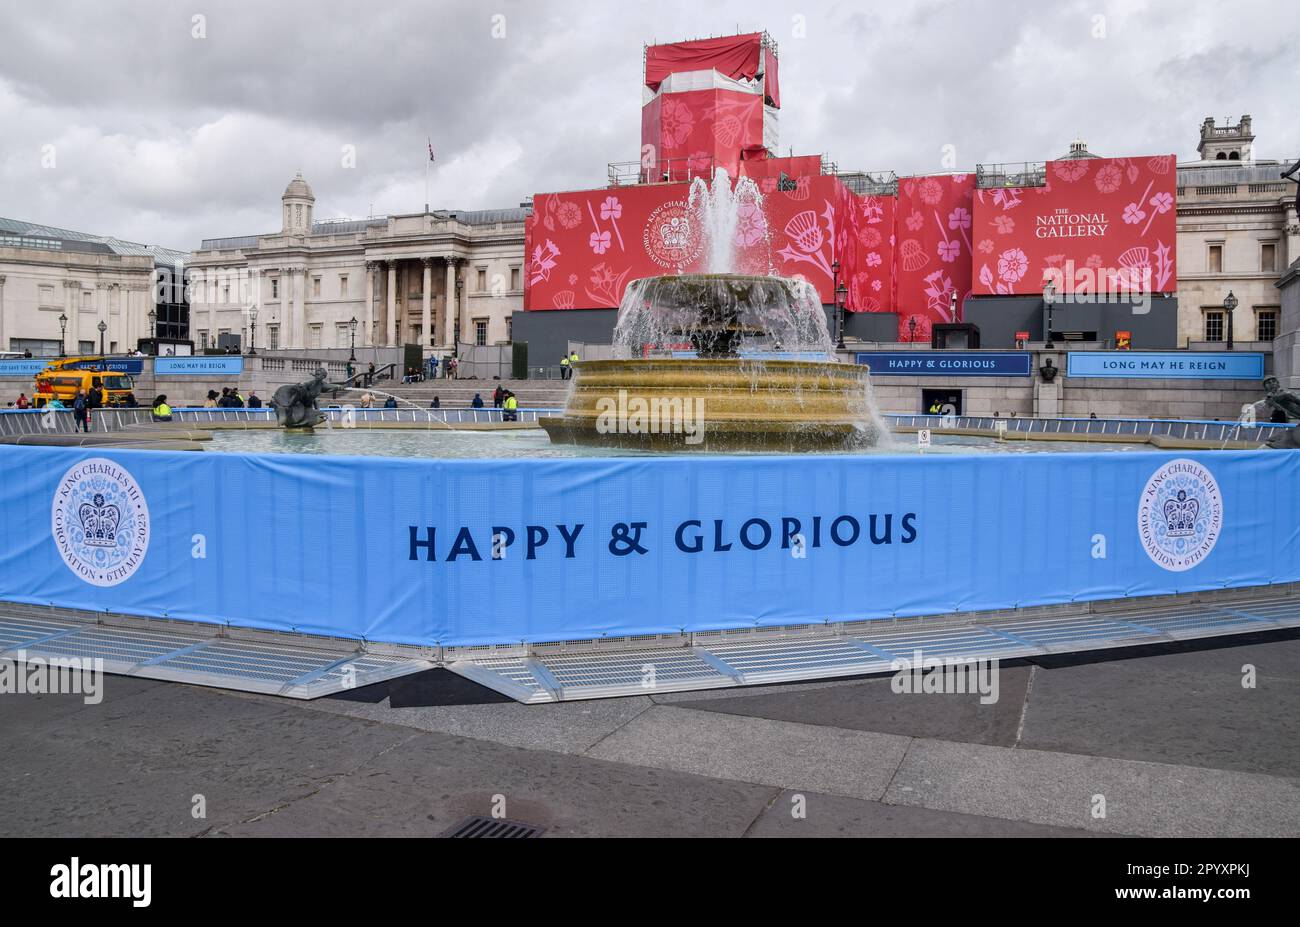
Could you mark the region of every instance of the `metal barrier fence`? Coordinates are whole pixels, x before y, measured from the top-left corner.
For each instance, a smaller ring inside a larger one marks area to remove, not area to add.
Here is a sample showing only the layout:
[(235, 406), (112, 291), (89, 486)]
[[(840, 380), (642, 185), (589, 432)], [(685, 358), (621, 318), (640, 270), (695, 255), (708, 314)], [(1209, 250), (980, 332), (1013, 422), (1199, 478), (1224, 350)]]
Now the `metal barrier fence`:
[(1122, 438), (1158, 436), (1203, 441), (1230, 441), (1263, 442), (1269, 439), (1277, 428), (1293, 427), (1268, 423), (1215, 422), (1196, 420), (1085, 419), (1061, 418), (944, 416), (940, 415), (912, 415), (891, 413), (886, 416), (896, 427), (994, 431), (1002, 427), (1011, 432), (1048, 434), (1056, 436), (1111, 436)]
[[(1277, 429), (1295, 427), (1289, 424), (1222, 422), (1194, 420), (1095, 419), (971, 416), (947, 416), (888, 413), (884, 416), (894, 427), (948, 429), (962, 431), (994, 431), (1004, 426), (1010, 432), (1047, 434), (1055, 436), (1111, 436), (1122, 439), (1155, 436), (1211, 442), (1225, 441), (1266, 442)], [(488, 424), (503, 421), (504, 411), (494, 407), (429, 409), (411, 408), (367, 408), (330, 406), (322, 409), (330, 423), (375, 424)], [(71, 410), (0, 410), (0, 437), (28, 434), (70, 434), (76, 430)], [(182, 408), (173, 410), (174, 421), (204, 425), (223, 424), (234, 426), (274, 422), (274, 409)], [(144, 408), (127, 409), (101, 408), (92, 412), (92, 430), (110, 432), (152, 424), (151, 410)], [(560, 408), (520, 408), (517, 421), (534, 424), (538, 418), (563, 414)]]

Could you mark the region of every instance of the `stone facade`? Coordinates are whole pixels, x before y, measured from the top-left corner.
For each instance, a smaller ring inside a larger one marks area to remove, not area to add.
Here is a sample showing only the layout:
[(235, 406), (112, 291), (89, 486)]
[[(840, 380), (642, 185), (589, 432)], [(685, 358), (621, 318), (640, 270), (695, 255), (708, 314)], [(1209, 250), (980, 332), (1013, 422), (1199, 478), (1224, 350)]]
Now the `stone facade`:
[(522, 308), (524, 262), (523, 257), (525, 208), (466, 212), (431, 212), (342, 221), (315, 221), (313, 191), (299, 174), (282, 195), (281, 232), (240, 238), (205, 240), (190, 258), (191, 330), (196, 342), (216, 343), (220, 334), (240, 335), (243, 344), (291, 350), (349, 348), (352, 338), (351, 319), (356, 319), (356, 348), (420, 344), (426, 355), (451, 353), (454, 344), (496, 344), (511, 341), (512, 313)]
[[(156, 271), (185, 258), (181, 252), (14, 220), (0, 219), (0, 351), (30, 351), (35, 356), (57, 356), (62, 349), (66, 354), (97, 353), (101, 344), (100, 322), (106, 326), (102, 340), (106, 351), (133, 351), (139, 339), (151, 337), (149, 312), (154, 309)], [(60, 317), (67, 320), (61, 330)]]
[(1280, 320), (1280, 300), (1276, 285), (1289, 263), (1300, 257), (1300, 229), (1294, 203), (1296, 185), (1280, 178), (1291, 162), (1254, 159), (1254, 136), (1249, 115), (1234, 125), (1217, 126), (1211, 117), (1202, 124), (1198, 154), (1201, 160), (1178, 165), (1178, 345), (1226, 340), (1227, 318), (1223, 303), (1230, 291), (1239, 300), (1232, 322), (1235, 342), (1267, 340), (1270, 326), (1276, 334)]

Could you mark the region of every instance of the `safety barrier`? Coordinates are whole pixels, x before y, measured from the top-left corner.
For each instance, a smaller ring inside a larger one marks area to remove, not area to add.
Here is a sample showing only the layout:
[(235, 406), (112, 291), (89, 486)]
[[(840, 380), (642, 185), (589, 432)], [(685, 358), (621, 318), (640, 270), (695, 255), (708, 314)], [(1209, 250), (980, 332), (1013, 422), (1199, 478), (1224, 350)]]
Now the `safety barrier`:
[(862, 621), (1278, 584), (1300, 580), (1300, 451), (1032, 455), (645, 457), (470, 461), (0, 446), (0, 600), (424, 646), (474, 646)]
[(1264, 443), (1279, 429), (1293, 426), (1267, 423), (1215, 422), (1199, 420), (1098, 419), (970, 416), (913, 415), (891, 413), (885, 417), (896, 427), (946, 429), (965, 431), (997, 431), (1000, 427), (1015, 433), (1044, 434), (1066, 438), (1072, 435), (1087, 436), (1111, 436), (1121, 440), (1157, 436), (1209, 442), (1242, 441)]

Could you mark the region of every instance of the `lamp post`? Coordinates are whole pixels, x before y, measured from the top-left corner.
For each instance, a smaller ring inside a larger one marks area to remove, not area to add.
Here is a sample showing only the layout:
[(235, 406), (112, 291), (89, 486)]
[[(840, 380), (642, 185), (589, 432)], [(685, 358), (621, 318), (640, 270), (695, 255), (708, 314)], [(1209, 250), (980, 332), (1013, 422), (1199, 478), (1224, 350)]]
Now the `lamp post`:
[(1231, 290), (1222, 303), (1226, 313), (1227, 325), (1227, 351), (1231, 352), (1234, 348), (1234, 328), (1233, 321), (1235, 308), (1238, 306), (1239, 302)]
[(355, 316), (350, 319), (348, 324), (350, 333), (350, 353), (349, 362), (356, 362), (355, 351), (355, 337), (358, 321)]
[(108, 326), (102, 319), (97, 326), (100, 336), (100, 355), (103, 356), (105, 352), (105, 345), (104, 347), (105, 336)]
[(62, 312), (58, 319), (61, 331), (60, 348), (60, 358), (65, 357), (66, 329), (68, 321), (67, 315)]
[(915, 331), (917, 326), (917, 322), (915, 316), (910, 316), (907, 322), (909, 334), (908, 340), (909, 344), (914, 342)]
[[(839, 283), (838, 276), (840, 268), (840, 264), (837, 259), (832, 261), (831, 265), (832, 275), (832, 290), (835, 308), (836, 308), (836, 320), (837, 332), (842, 329), (840, 318), (839, 295)], [(843, 347), (842, 342), (842, 335), (837, 335), (837, 347)]]
[(250, 341), (249, 356), (256, 356), (256, 327), (258, 312), (256, 307), (252, 307), (249, 312), (250, 318)]
[(157, 312), (151, 309), (147, 316), (150, 326), (151, 336), (155, 343), (155, 355), (156, 353), (157, 329), (157, 321), (158, 317)]
[(1045, 284), (1043, 290), (1043, 299), (1046, 315), (1045, 350), (1053, 350), (1052, 333), (1053, 310), (1056, 294), (1055, 283), (1049, 280)]
[(835, 300), (837, 312), (837, 350), (845, 350), (844, 333), (845, 311), (848, 291), (846, 286), (840, 282), (835, 291)]

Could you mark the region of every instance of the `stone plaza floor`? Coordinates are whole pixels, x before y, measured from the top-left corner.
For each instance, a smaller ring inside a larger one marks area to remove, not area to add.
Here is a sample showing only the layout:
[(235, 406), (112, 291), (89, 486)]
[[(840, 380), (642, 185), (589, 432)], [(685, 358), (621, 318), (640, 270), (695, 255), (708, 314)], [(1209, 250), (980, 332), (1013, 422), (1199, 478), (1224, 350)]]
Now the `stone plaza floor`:
[[(1300, 828), (1300, 630), (1003, 663), (997, 704), (982, 706), (976, 696), (894, 694), (888, 677), (525, 706), (439, 668), (311, 702), (115, 676), (105, 677), (103, 703), (86, 706), (78, 696), (0, 696), (0, 833), (6, 836), (207, 835), (434, 836), (474, 814), (489, 814), (503, 795), (505, 817), (546, 828), (546, 836), (1028, 836), (1032, 835), (1297, 836)], [(1241, 685), (1246, 664), (1256, 668), (1255, 688)], [(1095, 816), (1098, 795), (1105, 798), (1105, 817)], [(201, 794), (206, 816), (191, 811)]]

